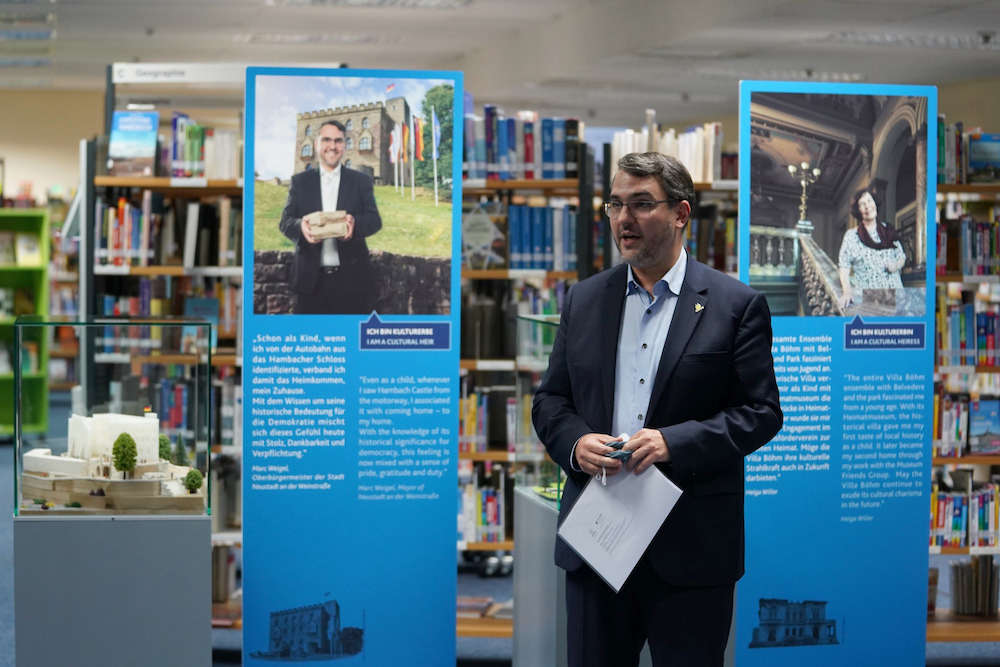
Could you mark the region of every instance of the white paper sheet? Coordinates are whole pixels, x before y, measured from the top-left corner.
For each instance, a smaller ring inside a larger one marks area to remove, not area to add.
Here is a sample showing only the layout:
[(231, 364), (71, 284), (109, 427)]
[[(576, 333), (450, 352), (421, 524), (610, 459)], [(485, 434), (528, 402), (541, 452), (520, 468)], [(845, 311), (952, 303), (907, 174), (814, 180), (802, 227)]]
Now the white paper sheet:
[(639, 475), (624, 470), (607, 478), (606, 486), (594, 477), (589, 481), (557, 532), (614, 590), (618, 592), (683, 492), (654, 465)]

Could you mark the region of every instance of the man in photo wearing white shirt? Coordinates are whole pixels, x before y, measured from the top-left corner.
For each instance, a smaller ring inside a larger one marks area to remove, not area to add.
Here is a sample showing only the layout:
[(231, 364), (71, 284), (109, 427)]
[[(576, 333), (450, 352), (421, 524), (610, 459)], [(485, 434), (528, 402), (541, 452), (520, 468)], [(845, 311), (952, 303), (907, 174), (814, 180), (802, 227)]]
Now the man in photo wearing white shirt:
[[(315, 142), (318, 168), (306, 170), (292, 176), (287, 200), (279, 224), (280, 231), (295, 244), (295, 257), (292, 267), (291, 284), (296, 294), (295, 314), (367, 314), (375, 308), (375, 283), (366, 238), (380, 230), (382, 223), (375, 203), (372, 179), (363, 173), (343, 166), (341, 162), (344, 153), (346, 129), (339, 121), (329, 120), (320, 125)], [(344, 211), (348, 233), (341, 238), (317, 239), (305, 217), (317, 211)]]

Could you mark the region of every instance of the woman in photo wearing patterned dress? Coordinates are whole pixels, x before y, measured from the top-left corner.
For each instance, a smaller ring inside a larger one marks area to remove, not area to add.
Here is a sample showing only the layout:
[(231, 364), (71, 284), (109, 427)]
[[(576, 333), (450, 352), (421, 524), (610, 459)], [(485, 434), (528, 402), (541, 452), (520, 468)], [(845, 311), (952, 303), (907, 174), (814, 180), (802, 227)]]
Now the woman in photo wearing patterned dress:
[(845, 233), (839, 253), (839, 273), (843, 293), (840, 304), (845, 309), (854, 300), (858, 290), (881, 288), (885, 289), (902, 288), (901, 271), (907, 260), (897, 233), (886, 224), (877, 222), (877, 209), (872, 188), (866, 187), (855, 194), (851, 207), (851, 216), (858, 221), (857, 226), (849, 228)]

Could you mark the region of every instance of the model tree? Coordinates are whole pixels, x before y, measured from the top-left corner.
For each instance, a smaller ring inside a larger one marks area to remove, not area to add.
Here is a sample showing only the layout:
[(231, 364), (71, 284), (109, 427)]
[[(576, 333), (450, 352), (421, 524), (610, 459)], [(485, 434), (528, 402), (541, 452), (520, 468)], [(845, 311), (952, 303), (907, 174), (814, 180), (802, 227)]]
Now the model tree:
[(113, 445), (113, 463), (116, 470), (123, 472), (126, 478), (130, 477), (135, 468), (137, 457), (137, 447), (134, 439), (129, 433), (123, 433), (118, 436)]
[(164, 434), (159, 434), (159, 458), (170, 462), (171, 458), (172, 449), (169, 437)]
[(185, 477), (183, 482), (185, 487), (189, 493), (193, 494), (199, 490), (203, 483), (203, 477), (200, 471), (196, 469), (191, 469)]
[(174, 457), (173, 461), (176, 465), (183, 466), (189, 465), (189, 459), (186, 447), (183, 446), (182, 438), (179, 438), (174, 451)]

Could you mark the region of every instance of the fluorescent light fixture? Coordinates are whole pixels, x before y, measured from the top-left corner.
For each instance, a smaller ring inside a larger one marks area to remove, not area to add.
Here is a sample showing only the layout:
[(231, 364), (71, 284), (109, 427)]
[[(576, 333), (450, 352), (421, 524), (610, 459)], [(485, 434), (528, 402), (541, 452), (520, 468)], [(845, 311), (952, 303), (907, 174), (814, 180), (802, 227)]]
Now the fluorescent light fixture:
[(311, 34), (289, 33), (245, 33), (232, 36), (235, 43), (260, 44), (296, 45), (325, 44), (367, 44), (376, 42), (377, 38), (370, 34)]
[(715, 67), (697, 67), (696, 73), (707, 77), (744, 80), (771, 80), (780, 81), (784, 80), (801, 81), (834, 82), (842, 82), (853, 83), (865, 81), (867, 77), (865, 73), (851, 72), (834, 72), (818, 71), (806, 68), (798, 69), (748, 70), (735, 68)]
[(27, 25), (38, 26), (50, 26), (55, 25), (55, 14), (51, 12), (31, 13), (20, 13), (0, 12), (0, 26), (23, 26)]
[(56, 34), (55, 29), (45, 28), (30, 29), (28, 28), (0, 28), (0, 41), (35, 41), (50, 40), (55, 38)]
[(151, 111), (156, 109), (156, 106), (154, 104), (142, 103), (130, 103), (126, 105), (126, 109), (132, 111)]
[(832, 33), (822, 41), (840, 43), (905, 48), (975, 50), (999, 51), (1000, 45), (994, 32), (982, 31), (974, 35), (964, 34), (921, 34), (852, 32), (846, 31)]
[(46, 67), (52, 65), (52, 58), (43, 58), (27, 57), (29, 58), (0, 56), (0, 68), (15, 68)]
[(338, 7), (361, 8), (392, 8), (449, 10), (462, 8), (471, 4), (472, 0), (265, 0), (266, 6), (287, 7)]

